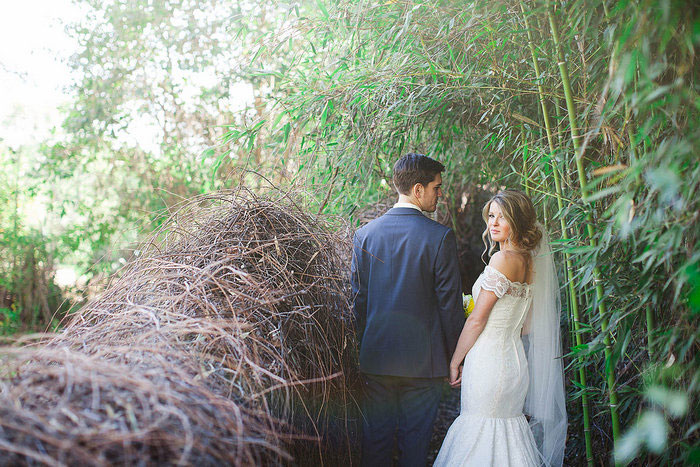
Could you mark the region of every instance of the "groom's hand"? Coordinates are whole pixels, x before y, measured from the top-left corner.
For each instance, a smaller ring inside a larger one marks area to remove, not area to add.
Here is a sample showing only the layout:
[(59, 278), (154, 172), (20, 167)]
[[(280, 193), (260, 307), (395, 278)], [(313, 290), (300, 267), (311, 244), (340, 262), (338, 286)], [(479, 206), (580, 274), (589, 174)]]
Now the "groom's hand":
[(462, 365), (454, 366), (450, 365), (450, 371), (449, 382), (450, 386), (454, 388), (460, 386), (463, 366)]

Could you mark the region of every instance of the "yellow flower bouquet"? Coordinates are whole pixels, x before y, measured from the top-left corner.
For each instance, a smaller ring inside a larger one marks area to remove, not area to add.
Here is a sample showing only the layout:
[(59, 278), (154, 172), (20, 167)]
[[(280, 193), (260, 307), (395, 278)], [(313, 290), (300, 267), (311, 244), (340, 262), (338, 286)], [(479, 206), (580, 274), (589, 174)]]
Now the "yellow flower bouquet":
[(463, 294), (463, 307), (466, 319), (467, 319), (475, 307), (475, 303), (473, 298), (471, 294)]

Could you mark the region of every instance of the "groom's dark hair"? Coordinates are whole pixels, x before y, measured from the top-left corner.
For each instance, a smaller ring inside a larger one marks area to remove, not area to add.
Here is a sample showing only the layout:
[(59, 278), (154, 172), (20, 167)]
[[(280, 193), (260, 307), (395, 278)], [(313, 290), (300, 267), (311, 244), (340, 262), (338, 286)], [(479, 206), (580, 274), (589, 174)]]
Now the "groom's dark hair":
[(445, 170), (444, 165), (438, 161), (422, 154), (414, 153), (408, 153), (400, 158), (395, 164), (393, 168), (393, 182), (398, 192), (405, 195), (409, 194), (412, 187), (417, 183), (426, 186), (435, 179), (436, 176)]

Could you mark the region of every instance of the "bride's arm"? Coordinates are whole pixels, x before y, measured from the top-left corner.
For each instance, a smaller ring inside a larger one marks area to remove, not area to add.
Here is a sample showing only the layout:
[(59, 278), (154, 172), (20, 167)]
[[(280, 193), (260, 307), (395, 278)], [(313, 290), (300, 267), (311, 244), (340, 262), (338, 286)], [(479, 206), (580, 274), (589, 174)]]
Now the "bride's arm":
[(517, 262), (509, 261), (507, 255), (499, 251), (492, 256), (489, 266), (501, 274), (487, 273), (481, 283), (481, 289), (473, 311), (464, 325), (450, 364), (450, 385), (455, 386), (460, 385), (461, 379), (459, 369), (466, 356), (484, 329), (490, 314), (496, 302), (506, 291), (509, 285), (508, 277), (517, 274)]
[(450, 385), (455, 386), (460, 385), (461, 379), (459, 369), (467, 354), (474, 344), (485, 327), (492, 309), (498, 299), (495, 293), (491, 291), (482, 289), (479, 294), (473, 311), (467, 320), (462, 330), (455, 350), (450, 363)]

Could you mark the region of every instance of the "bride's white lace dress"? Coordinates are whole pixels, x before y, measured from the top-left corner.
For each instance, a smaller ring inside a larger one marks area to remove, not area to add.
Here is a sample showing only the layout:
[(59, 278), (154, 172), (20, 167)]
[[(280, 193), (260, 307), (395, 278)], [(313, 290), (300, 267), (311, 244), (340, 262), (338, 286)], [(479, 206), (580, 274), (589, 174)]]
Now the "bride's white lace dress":
[(511, 281), (503, 274), (491, 266), (487, 267), (474, 284), (472, 293), (475, 301), (482, 289), (492, 291), (498, 298), (489, 316), (486, 326), (464, 360), (461, 388), (461, 412), (449, 429), (434, 465), (442, 466), (539, 466), (541, 462), (532, 432), (523, 412), (529, 382), (528, 365), (521, 338), (521, 331), (532, 302), (531, 285)]

